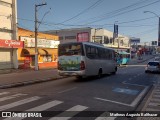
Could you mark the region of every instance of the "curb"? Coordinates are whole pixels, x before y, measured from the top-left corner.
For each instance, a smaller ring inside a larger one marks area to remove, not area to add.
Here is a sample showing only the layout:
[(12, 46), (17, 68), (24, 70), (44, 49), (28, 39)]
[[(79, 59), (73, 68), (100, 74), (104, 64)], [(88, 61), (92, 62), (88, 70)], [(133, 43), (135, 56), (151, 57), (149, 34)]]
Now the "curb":
[(34, 80), (26, 81), (14, 83), (9, 84), (11, 83), (2, 85), (1, 84), (0, 89), (2, 89), (11, 88), (16, 87), (28, 85), (39, 83), (46, 82), (54, 80), (62, 79), (63, 78), (68, 78), (66, 77), (55, 77), (57, 78), (52, 78), (40, 79)]

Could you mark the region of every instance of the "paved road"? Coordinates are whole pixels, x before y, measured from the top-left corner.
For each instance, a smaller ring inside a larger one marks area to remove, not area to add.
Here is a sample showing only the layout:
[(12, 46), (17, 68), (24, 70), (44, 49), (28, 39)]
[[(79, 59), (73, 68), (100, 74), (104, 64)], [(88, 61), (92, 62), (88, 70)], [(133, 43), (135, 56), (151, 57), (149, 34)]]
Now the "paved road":
[[(119, 69), (116, 75), (107, 75), (100, 79), (95, 79), (94, 77), (83, 80), (78, 80), (74, 77), (70, 78), (66, 78), (53, 81), (26, 86), (6, 89), (1, 89), (0, 92), (1, 97), (0, 100), (0, 107), (1, 111), (8, 110), (15, 111), (15, 110), (19, 111), (39, 109), (37, 110), (42, 111), (59, 111), (59, 116), (63, 116), (65, 111), (77, 111), (68, 115), (65, 119), (71, 118), (71, 120), (82, 120), (81, 118), (84, 114), (89, 113), (85, 112), (82, 116), (81, 112), (82, 111), (100, 111), (94, 114), (97, 114), (91, 118), (87, 117), (83, 119), (90, 120), (95, 119), (99, 120), (98, 116), (99, 117), (106, 112), (108, 114), (112, 111), (130, 111), (137, 110), (141, 103), (147, 100), (144, 97), (153, 84), (159, 79), (159, 74), (144, 74), (144, 64), (140, 65), (133, 65), (125, 67)], [(115, 120), (120, 119), (116, 117), (110, 117)], [(79, 115), (80, 117), (72, 117), (75, 115)], [(61, 120), (63, 117), (58, 118)], [(94, 113), (90, 113), (91, 115)]]

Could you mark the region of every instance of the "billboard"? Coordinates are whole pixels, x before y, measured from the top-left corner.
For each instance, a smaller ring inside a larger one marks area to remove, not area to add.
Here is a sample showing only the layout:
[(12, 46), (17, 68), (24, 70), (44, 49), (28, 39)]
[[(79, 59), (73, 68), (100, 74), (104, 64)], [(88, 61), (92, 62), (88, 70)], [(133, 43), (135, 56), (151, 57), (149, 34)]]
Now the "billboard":
[(130, 42), (133, 43), (140, 43), (140, 38), (130, 38)]
[(82, 33), (77, 33), (77, 42), (88, 42), (89, 40), (89, 33), (87, 32), (80, 32)]
[(152, 46), (157, 46), (157, 41), (153, 41), (151, 42)]
[[(58, 46), (60, 43), (60, 41), (54, 40), (40, 39), (38, 37), (37, 42), (37, 47), (46, 48), (58, 48)], [(20, 37), (20, 40), (23, 41), (24, 41), (24, 46), (27, 47), (35, 47), (35, 38), (25, 37)]]

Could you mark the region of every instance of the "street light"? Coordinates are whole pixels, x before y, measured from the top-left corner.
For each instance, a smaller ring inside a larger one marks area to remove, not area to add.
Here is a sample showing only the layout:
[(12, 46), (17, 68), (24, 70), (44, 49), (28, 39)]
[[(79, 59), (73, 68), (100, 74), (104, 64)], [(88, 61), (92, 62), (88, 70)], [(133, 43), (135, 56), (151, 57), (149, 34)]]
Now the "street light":
[(158, 46), (160, 46), (160, 16), (153, 12), (149, 11), (144, 11), (144, 13), (151, 13), (155, 15), (155, 16), (159, 18), (159, 23), (158, 26), (159, 24), (158, 29)]
[(38, 30), (37, 25), (38, 22), (37, 17), (37, 7), (45, 5), (48, 5), (45, 3), (43, 4), (35, 5), (35, 70), (38, 70), (38, 55), (37, 42), (37, 34)]

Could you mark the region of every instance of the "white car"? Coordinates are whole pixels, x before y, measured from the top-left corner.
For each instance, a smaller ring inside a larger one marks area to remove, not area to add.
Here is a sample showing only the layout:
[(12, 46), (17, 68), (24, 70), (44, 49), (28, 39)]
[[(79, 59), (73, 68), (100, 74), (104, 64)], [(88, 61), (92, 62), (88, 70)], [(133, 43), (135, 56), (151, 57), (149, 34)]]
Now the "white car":
[(160, 61), (160, 57), (156, 57), (155, 56), (154, 61)]
[(146, 67), (145, 66), (145, 70), (146, 74), (148, 72), (158, 72), (159, 74), (160, 70), (160, 62), (158, 61), (152, 61), (148, 62), (148, 63)]

